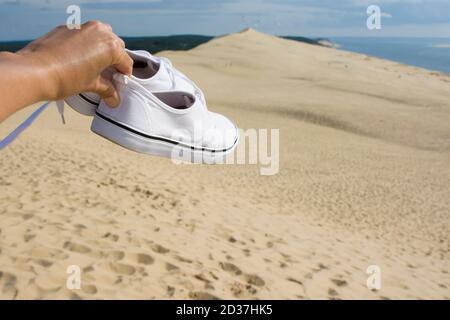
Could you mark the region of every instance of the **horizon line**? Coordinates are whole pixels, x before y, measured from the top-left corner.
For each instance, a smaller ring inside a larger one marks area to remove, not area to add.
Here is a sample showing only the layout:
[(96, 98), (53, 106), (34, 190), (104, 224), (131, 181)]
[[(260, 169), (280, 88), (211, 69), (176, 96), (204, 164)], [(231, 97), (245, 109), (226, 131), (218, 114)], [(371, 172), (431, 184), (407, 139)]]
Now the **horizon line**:
[[(353, 35), (345, 36), (316, 36), (294, 35), (284, 35), (268, 34), (278, 37), (284, 37), (282, 38), (291, 37), (299, 37), (314, 40), (328, 39), (335, 38), (369, 38), (378, 39), (382, 38), (389, 39), (396, 39), (394, 38), (403, 39), (450, 39), (450, 36), (378, 36), (374, 35), (358, 36)], [(164, 38), (178, 36), (197, 36), (213, 38), (221, 37), (233, 34), (240, 33), (236, 32), (234, 33), (228, 33), (220, 35), (194, 34), (196, 33), (160, 35), (151, 35), (139, 36), (131, 35), (133, 36), (125, 35), (119, 35), (120, 38), (154, 38), (159, 37)], [(0, 39), (0, 43), (13, 42), (28, 42), (33, 41), (40, 38), (34, 38), (32, 39), (25, 39), (3, 40)]]

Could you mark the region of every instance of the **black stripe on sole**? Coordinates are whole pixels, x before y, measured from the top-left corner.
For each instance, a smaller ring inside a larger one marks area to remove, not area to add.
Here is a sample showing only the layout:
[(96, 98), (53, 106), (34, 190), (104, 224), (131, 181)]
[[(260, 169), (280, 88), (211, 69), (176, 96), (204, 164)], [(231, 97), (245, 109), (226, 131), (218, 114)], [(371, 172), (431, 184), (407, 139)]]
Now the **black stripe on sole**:
[(96, 111), (96, 115), (104, 120), (121, 128), (148, 139), (160, 141), (175, 145), (179, 145), (183, 147), (190, 148), (191, 150), (195, 150), (205, 152), (209, 152), (213, 153), (220, 152), (226, 152), (232, 149), (235, 145), (237, 141), (237, 137), (232, 146), (225, 149), (210, 149), (202, 147), (203, 148), (193, 146), (180, 142), (161, 137), (153, 136), (140, 132), (123, 124), (117, 122), (103, 115)]
[(98, 107), (99, 105), (100, 104), (94, 101), (82, 94), (79, 94), (80, 97), (87, 102), (94, 105)]

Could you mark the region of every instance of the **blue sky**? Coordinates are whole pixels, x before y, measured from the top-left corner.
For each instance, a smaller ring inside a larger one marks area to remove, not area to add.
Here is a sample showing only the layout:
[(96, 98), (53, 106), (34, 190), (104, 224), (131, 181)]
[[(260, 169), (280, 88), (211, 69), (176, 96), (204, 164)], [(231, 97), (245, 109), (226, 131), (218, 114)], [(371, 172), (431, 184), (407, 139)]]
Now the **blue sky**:
[[(216, 35), (239, 31), (246, 27), (252, 27), (260, 31), (279, 35), (328, 36), (402, 36), (425, 37), (450, 37), (450, 0), (277, 0), (152, 0), (105, 0), (101, 1), (81, 0), (0, 0), (0, 41), (36, 38), (57, 25), (64, 24), (68, 16), (66, 9), (68, 5), (76, 4), (81, 7), (82, 21), (97, 19), (110, 23), (118, 34), (124, 36), (135, 36), (181, 34), (199, 34)], [(366, 9), (369, 4), (379, 4), (383, 13), (382, 30), (370, 31), (366, 28)]]

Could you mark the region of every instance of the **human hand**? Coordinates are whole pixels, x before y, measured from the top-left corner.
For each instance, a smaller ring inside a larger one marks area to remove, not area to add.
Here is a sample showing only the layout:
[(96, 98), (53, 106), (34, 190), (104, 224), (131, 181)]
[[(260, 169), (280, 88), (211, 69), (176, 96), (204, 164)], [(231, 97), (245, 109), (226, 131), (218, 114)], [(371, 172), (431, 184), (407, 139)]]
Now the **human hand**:
[(80, 29), (69, 30), (66, 26), (58, 27), (42, 37), (34, 41), (18, 52), (17, 55), (27, 60), (27, 64), (30, 64), (41, 71), (43, 81), (39, 85), (43, 86), (45, 100), (58, 100), (82, 92), (94, 92), (100, 95), (109, 106), (114, 107), (120, 103), (120, 98), (111, 80), (111, 73), (104, 72), (107, 68), (112, 67), (123, 74), (131, 75), (133, 62), (124, 50), (125, 46), (123, 40), (113, 33), (111, 26), (97, 21), (90, 21), (82, 25)]

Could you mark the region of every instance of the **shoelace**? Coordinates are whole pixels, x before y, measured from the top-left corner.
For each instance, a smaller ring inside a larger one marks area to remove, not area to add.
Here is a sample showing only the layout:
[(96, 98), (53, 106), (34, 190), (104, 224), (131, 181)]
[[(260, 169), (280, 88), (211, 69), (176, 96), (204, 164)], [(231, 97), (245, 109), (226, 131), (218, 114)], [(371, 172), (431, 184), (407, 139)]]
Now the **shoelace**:
[[(24, 130), (28, 128), (41, 113), (49, 106), (51, 101), (46, 102), (37, 109), (15, 129), (2, 140), (0, 142), (0, 151), (6, 147), (12, 143)], [(64, 101), (56, 101), (57, 108), (59, 113), (60, 113), (63, 124), (65, 124), (64, 113)]]
[(60, 100), (56, 101), (57, 108), (60, 115), (61, 116), (62, 124), (63, 124), (67, 123), (65, 122), (64, 111), (64, 102), (63, 100)]
[(191, 80), (182, 73), (175, 68), (173, 67), (172, 63), (169, 59), (164, 57), (160, 57), (159, 59), (162, 63), (166, 69), (169, 75), (172, 85), (171, 89), (177, 88), (176, 87), (176, 76), (180, 77), (181, 78), (193, 86), (195, 93), (194, 91), (195, 96), (199, 98), (203, 103), (206, 106), (206, 102), (205, 97), (201, 89)]
[[(181, 78), (193, 86), (195, 96), (199, 98), (202, 102), (204, 107), (206, 107), (206, 100), (203, 91), (191, 80), (182, 73), (175, 68), (173, 66), (171, 61), (167, 58), (163, 57), (159, 57), (160, 62), (164, 65), (171, 79), (172, 84), (172, 88), (173, 90), (176, 86), (176, 79), (175, 75)], [(189, 103), (189, 98), (186, 96), (184, 96), (186, 104), (187, 106)], [(210, 119), (210, 115), (208, 111), (207, 115), (208, 119)], [(216, 128), (216, 125), (213, 125), (214, 128)]]

